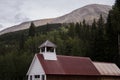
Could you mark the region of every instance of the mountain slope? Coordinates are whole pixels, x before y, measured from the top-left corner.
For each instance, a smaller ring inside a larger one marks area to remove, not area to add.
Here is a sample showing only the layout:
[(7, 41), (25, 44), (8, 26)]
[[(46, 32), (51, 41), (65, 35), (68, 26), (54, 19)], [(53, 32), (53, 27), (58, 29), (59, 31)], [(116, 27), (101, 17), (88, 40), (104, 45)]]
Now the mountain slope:
[(93, 5), (88, 5), (73, 11), (73, 12), (70, 13), (60, 17), (56, 18), (53, 22), (63, 23), (66, 22), (66, 23), (73, 22), (78, 22), (83, 21), (84, 18), (88, 23), (91, 23), (95, 17), (95, 19), (98, 19), (100, 15), (101, 13), (103, 17), (105, 20), (106, 18), (108, 13), (111, 8), (111, 6), (103, 5), (95, 4), (91, 4)]
[[(47, 19), (37, 20), (33, 21), (36, 26), (44, 25), (48, 23), (50, 24), (51, 23), (65, 23), (76, 22), (80, 22), (84, 20), (85, 19), (87, 23), (91, 24), (94, 18), (95, 19), (97, 20), (99, 18), (100, 14), (102, 14), (104, 19), (106, 19), (108, 14), (109, 10), (113, 8), (112, 7), (107, 5), (93, 4), (89, 5), (88, 5), (81, 8), (75, 10), (70, 13), (67, 14), (56, 18)], [(4, 30), (0, 32), (0, 35), (5, 33), (12, 32), (25, 29), (29, 28), (30, 24), (30, 22), (25, 22), (19, 25), (13, 26)]]

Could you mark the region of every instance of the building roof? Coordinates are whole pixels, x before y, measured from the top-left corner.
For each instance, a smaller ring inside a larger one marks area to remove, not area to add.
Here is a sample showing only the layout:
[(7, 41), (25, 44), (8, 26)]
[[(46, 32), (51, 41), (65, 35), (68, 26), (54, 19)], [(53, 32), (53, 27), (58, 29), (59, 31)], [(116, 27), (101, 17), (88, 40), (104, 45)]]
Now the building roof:
[(120, 76), (120, 69), (115, 65), (117, 64), (111, 63), (107, 63), (97, 62), (93, 62), (93, 63), (97, 69), (100, 73), (102, 75), (104, 75), (111, 76), (109, 75), (113, 76), (111, 75), (116, 76)]
[(39, 48), (44, 47), (55, 47), (57, 46), (48, 40), (47, 39), (44, 43), (39, 46)]
[(100, 75), (100, 74), (95, 67), (92, 62), (89, 58), (78, 57), (66, 56), (62, 56), (58, 55), (57, 58), (57, 60), (44, 60), (43, 55), (41, 54), (37, 54), (37, 56), (40, 62), (43, 67), (44, 70), (46, 74), (50, 74), (61, 75)]

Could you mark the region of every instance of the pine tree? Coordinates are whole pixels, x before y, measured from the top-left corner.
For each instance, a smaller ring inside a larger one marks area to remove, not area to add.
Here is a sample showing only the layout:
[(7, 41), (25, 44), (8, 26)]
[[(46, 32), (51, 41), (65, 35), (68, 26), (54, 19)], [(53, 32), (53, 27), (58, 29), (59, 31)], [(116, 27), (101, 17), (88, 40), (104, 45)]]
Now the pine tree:
[(120, 30), (120, 0), (116, 0), (115, 5), (114, 4), (113, 8), (109, 13), (107, 20), (106, 32), (107, 42), (106, 40), (107, 43), (106, 50), (107, 48), (106, 52), (108, 55), (110, 63), (111, 62), (116, 62), (119, 66), (120, 64), (119, 62), (118, 64), (118, 60), (117, 60), (119, 56), (119, 52), (118, 48), (119, 50), (118, 43), (118, 37)]
[(89, 47), (89, 52), (85, 55), (91, 58), (92, 59), (94, 59), (94, 55), (96, 52), (95, 51), (96, 45), (95, 44), (96, 32), (97, 32), (96, 29), (97, 27), (95, 19), (94, 18), (91, 28), (90, 32), (91, 30), (90, 34)]
[(97, 28), (97, 24), (95, 19), (94, 18), (91, 28), (91, 38), (94, 39), (95, 39), (95, 36)]
[(107, 59), (109, 62), (113, 62), (113, 57), (116, 51), (115, 49), (116, 49), (115, 45), (116, 41), (115, 42), (116, 36), (114, 32), (113, 26), (112, 25), (111, 12), (110, 12), (107, 19), (106, 32), (106, 39), (107, 37), (106, 44), (106, 50), (105, 50), (108, 57)]
[(75, 37), (75, 24), (74, 23), (70, 23), (69, 30), (68, 31), (68, 35), (73, 38)]
[(87, 27), (85, 19), (84, 19), (82, 23), (82, 39), (85, 41), (87, 37)]
[(20, 34), (19, 44), (19, 48), (20, 50), (24, 49), (25, 39), (25, 38), (23, 33)]
[[(95, 35), (94, 48), (95, 48), (94, 51), (93, 60), (102, 61), (104, 61), (104, 54), (105, 56), (104, 47), (104, 41), (105, 43), (104, 38), (104, 27), (103, 29), (104, 25), (104, 21), (102, 17), (102, 15), (100, 15), (100, 17), (97, 23), (97, 27), (94, 37)], [(93, 26), (95, 24), (94, 22)]]
[(30, 37), (34, 37), (35, 35), (35, 26), (33, 22), (32, 21), (29, 29), (29, 35)]
[(116, 0), (114, 7), (114, 9), (117, 8), (120, 12), (120, 0)]
[(75, 25), (75, 32), (78, 38), (79, 36), (80, 38), (80, 31), (81, 31), (79, 23), (77, 22)]
[(79, 38), (82, 38), (82, 34), (83, 28), (81, 21), (79, 24), (80, 31), (79, 29)]

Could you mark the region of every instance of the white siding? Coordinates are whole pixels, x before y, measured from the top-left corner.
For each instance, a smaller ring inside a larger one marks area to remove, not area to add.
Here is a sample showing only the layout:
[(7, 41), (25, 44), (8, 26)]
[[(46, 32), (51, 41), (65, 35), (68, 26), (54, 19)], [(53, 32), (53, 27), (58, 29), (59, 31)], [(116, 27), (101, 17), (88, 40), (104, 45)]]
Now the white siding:
[[(35, 55), (33, 60), (31, 64), (27, 74), (28, 76), (28, 80), (30, 80), (30, 75), (32, 75), (32, 80), (35, 80), (34, 75), (40, 75), (40, 78), (41, 78), (41, 75), (45, 75), (45, 73), (43, 69), (41, 64), (40, 63), (40, 62), (37, 57), (36, 55)], [(40, 79), (40, 80), (41, 80), (41, 79)]]
[(38, 58), (35, 58), (35, 60), (32, 67), (30, 71), (30, 75), (36, 75), (41, 74), (45, 74), (44, 70), (43, 70), (42, 66), (39, 61)]

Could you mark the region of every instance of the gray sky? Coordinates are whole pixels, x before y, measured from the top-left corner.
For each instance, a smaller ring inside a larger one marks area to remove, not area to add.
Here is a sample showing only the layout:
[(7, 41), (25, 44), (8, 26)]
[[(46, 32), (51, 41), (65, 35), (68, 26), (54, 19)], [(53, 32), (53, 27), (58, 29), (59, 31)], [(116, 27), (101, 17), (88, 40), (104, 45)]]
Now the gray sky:
[(76, 9), (84, 6), (88, 4), (101, 4), (110, 5), (112, 6), (114, 4), (115, 0), (0, 0), (0, 30), (7, 27), (12, 26), (16, 24), (18, 24), (25, 21), (41, 19), (47, 18), (51, 18), (61, 16), (72, 11)]

